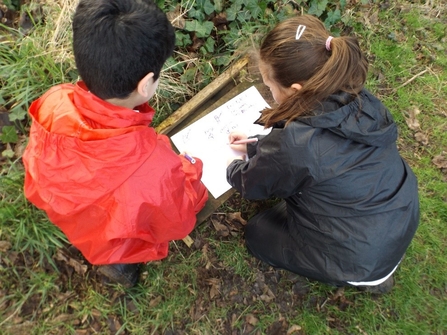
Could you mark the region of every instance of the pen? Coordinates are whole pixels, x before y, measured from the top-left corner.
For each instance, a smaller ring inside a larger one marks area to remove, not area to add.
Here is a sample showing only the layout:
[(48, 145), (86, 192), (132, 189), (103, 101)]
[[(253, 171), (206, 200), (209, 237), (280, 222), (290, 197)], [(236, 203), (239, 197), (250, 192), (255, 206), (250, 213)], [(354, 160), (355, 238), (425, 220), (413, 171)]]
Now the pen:
[(256, 138), (251, 138), (239, 140), (237, 140), (229, 144), (239, 144), (254, 143), (258, 141), (258, 138), (254, 137)]
[(185, 158), (191, 162), (191, 164), (195, 164), (196, 162), (196, 160), (192, 157), (185, 153), (184, 156)]

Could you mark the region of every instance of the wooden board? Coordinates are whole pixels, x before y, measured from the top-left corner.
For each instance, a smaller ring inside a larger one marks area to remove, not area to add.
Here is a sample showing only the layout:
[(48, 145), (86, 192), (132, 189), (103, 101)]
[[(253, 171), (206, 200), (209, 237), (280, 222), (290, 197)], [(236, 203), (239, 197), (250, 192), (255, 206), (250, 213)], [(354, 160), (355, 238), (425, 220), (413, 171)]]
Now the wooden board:
[[(231, 99), (251, 86), (255, 85), (269, 104), (272, 99), (262, 83), (261, 78), (257, 72), (250, 71), (250, 63), (248, 58), (243, 58), (237, 62), (192, 98), (158, 126), (154, 129), (159, 133), (165, 134), (170, 137)], [(219, 207), (230, 198), (236, 190), (231, 189), (216, 199), (209, 192), (209, 198), (205, 206), (197, 216), (197, 224), (204, 222)], [(191, 243), (190, 239), (187, 240)]]

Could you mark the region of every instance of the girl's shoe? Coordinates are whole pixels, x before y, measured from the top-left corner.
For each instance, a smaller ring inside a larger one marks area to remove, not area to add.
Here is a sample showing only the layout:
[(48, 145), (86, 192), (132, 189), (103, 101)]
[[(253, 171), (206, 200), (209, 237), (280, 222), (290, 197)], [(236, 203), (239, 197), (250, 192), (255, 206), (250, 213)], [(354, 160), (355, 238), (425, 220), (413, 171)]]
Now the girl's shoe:
[(378, 295), (389, 293), (392, 289), (394, 285), (394, 279), (392, 274), (387, 280), (380, 284), (375, 286), (363, 286), (359, 287), (360, 290), (366, 292), (373, 294)]

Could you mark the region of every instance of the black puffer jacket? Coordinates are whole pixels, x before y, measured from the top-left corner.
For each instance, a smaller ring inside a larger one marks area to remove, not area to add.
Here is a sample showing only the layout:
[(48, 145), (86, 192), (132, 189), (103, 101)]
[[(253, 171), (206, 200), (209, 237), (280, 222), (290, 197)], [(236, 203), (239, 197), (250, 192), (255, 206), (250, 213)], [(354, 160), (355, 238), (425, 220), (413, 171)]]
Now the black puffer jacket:
[(258, 143), (248, 145), (249, 162), (234, 160), (227, 169), (227, 181), (247, 199), (263, 199), (275, 196), (286, 199), (289, 227), (294, 239), (306, 256), (305, 262), (311, 272), (323, 274), (329, 283), (338, 283), (342, 281), (373, 281), (388, 275), (399, 262), (417, 229), (419, 218), (419, 207), (416, 177), (400, 155), (396, 147), (397, 129), (391, 115), (381, 102), (364, 89), (358, 99), (352, 99), (346, 94), (333, 95), (322, 104), (322, 108), (313, 116), (300, 118), (284, 127), (284, 123), (276, 124), (269, 135), (259, 137)]

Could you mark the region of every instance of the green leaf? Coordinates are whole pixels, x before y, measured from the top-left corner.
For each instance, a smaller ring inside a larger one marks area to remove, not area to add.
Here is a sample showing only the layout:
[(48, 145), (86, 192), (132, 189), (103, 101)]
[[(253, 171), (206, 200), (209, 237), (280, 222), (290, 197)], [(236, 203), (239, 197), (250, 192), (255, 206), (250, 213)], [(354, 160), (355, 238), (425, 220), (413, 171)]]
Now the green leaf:
[(14, 156), (14, 151), (11, 150), (11, 149), (7, 149), (2, 152), (2, 157), (13, 158)]
[(1, 142), (6, 143), (17, 143), (18, 139), (18, 136), (16, 130), (14, 126), (4, 126), (2, 129), (2, 134), (1, 132), (0, 138)]
[(241, 9), (241, 5), (239, 5), (235, 3), (233, 3), (226, 11), (227, 20), (229, 21), (233, 21), (236, 20), (236, 17), (238, 13), (239, 13)]
[(181, 79), (180, 77), (182, 83), (188, 83), (194, 80), (195, 77), (197, 72), (197, 68), (195, 67), (193, 67), (188, 69), (181, 75)]
[(229, 55), (221, 55), (217, 57), (215, 57), (213, 58), (212, 63), (217, 66), (227, 66), (231, 61), (231, 56)]
[(205, 14), (203, 10), (201, 9), (199, 9), (191, 8), (188, 13), (188, 16), (191, 18), (196, 19), (200, 21), (204, 21), (205, 19)]
[(212, 37), (208, 37), (204, 45), (205, 48), (207, 52), (212, 53), (213, 53), (215, 49), (214, 48), (215, 42), (213, 38)]
[(327, 16), (327, 17), (324, 22), (326, 26), (328, 28), (339, 21), (341, 18), (341, 14), (339, 9), (334, 10), (336, 11), (328, 11)]
[(193, 32), (193, 31), (196, 32), (197, 37), (201, 38), (209, 36), (211, 32), (214, 27), (214, 25), (212, 22), (208, 21), (201, 23), (200, 22), (196, 20), (191, 20), (193, 21), (186, 21), (185, 28), (185, 30)]
[(213, 3), (209, 0), (206, 0), (203, 5), (203, 9), (206, 14), (209, 15), (215, 11), (215, 7)]
[(328, 0), (324, 0), (322, 1), (313, 1), (309, 9), (308, 14), (314, 15), (318, 17), (319, 17), (323, 14), (326, 9), (328, 2)]
[(214, 6), (216, 13), (218, 13), (222, 12), (224, 5), (223, 0), (214, 0)]
[(259, 5), (258, 1), (254, 0), (250, 0), (246, 3), (246, 7), (250, 13), (251, 18), (258, 18), (263, 11)]
[(12, 10), (16, 10), (16, 11), (20, 10), (20, 0), (3, 0), (3, 2), (6, 6), (8, 9)]
[(165, 5), (165, 1), (163, 0), (156, 0), (155, 3), (156, 3), (158, 7), (163, 8)]
[(16, 106), (10, 111), (9, 118), (11, 122), (24, 120), (27, 114), (26, 110), (25, 110), (20, 106)]
[(192, 44), (192, 41), (189, 34), (182, 33), (182, 32), (178, 30), (177, 29), (175, 33), (176, 37), (176, 45), (179, 46), (184, 47), (189, 45)]

